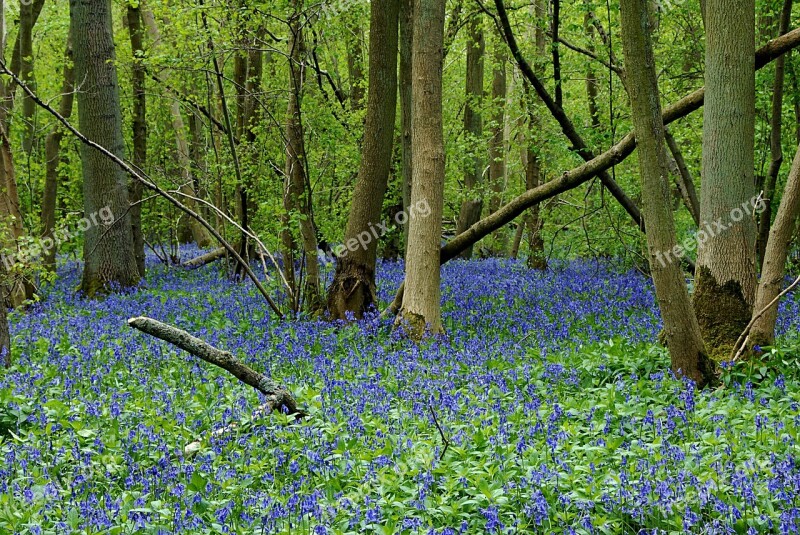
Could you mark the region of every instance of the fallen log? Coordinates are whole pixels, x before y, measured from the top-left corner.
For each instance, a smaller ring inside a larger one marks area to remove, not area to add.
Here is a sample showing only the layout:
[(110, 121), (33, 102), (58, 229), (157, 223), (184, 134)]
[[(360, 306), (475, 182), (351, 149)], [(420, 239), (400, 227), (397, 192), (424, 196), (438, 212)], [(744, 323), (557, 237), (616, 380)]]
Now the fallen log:
[(189, 269), (195, 269), (207, 265), (227, 256), (227, 252), (224, 247), (220, 247), (204, 254), (187, 261), (182, 264), (182, 267)]
[(251, 368), (242, 362), (229, 352), (218, 349), (195, 337), (185, 331), (147, 317), (136, 317), (128, 320), (128, 326), (167, 342), (207, 362), (215, 365), (227, 371), (241, 381), (267, 396), (267, 404), (272, 411), (278, 410), (293, 415), (299, 418), (306, 416), (304, 412), (298, 409), (295, 400), (289, 391), (265, 375)]

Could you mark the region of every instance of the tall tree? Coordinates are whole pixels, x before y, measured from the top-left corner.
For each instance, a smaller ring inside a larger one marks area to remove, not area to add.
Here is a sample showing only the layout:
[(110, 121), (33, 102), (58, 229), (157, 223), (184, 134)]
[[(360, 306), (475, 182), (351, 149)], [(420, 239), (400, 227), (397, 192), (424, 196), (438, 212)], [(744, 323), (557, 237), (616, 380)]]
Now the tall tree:
[[(55, 123), (47, 136), (45, 142), (46, 173), (42, 204), (41, 215), (43, 230), (42, 239), (51, 241), (53, 245), (45, 250), (44, 263), (46, 269), (55, 270), (56, 255), (58, 249), (55, 244), (56, 209), (59, 183), (62, 178), (59, 172), (59, 168), (62, 161), (61, 144), (64, 133), (63, 125)], [(64, 117), (69, 118), (72, 114), (74, 99), (74, 77), (72, 43), (71, 32), (68, 37), (65, 55), (59, 112)]]
[[(749, 204), (754, 197), (755, 51), (755, 0), (716, 0), (706, 6), (706, 91), (704, 113), (701, 196), (700, 203), (701, 228), (713, 229), (706, 238), (699, 241), (694, 302), (704, 339), (712, 353), (728, 354), (751, 317), (756, 287), (756, 224), (750, 213), (736, 221), (731, 217), (733, 211)], [(719, 232), (718, 222), (727, 227)]]
[[(132, 77), (133, 107), (132, 113), (133, 163), (136, 168), (144, 170), (147, 162), (147, 135), (145, 69), (143, 64), (144, 54), (144, 32), (141, 15), (140, 4), (131, 2), (127, 7), (127, 19), (131, 48), (133, 56)], [(145, 257), (141, 202), (143, 189), (141, 182), (132, 179), (129, 192), (131, 205), (130, 212), (135, 255), (140, 277), (145, 277)]]
[[(771, 160), (763, 190), (765, 208), (761, 213), (759, 219), (757, 245), (759, 262), (762, 268), (769, 236), (772, 213), (772, 199), (775, 193), (778, 175), (784, 158), (782, 147), (782, 126), (784, 85), (786, 57), (782, 56), (775, 61), (775, 73), (772, 97), (770, 145)], [(793, 0), (784, 0), (778, 27), (778, 34), (782, 35), (788, 31), (793, 4)]]
[[(483, 194), (478, 189), (484, 169), (484, 160), (481, 156), (481, 142), (483, 127), (481, 111), (484, 89), (484, 57), (485, 45), (481, 19), (478, 13), (469, 19), (469, 34), (467, 46), (466, 65), (466, 100), (464, 112), (464, 129), (467, 139), (472, 147), (472, 153), (468, 156), (464, 171), (464, 184), (467, 197), (462, 201), (457, 224), (457, 234), (463, 232), (480, 219), (483, 205)], [(472, 257), (472, 247), (468, 247), (461, 256), (468, 259)]]
[[(505, 190), (506, 184), (505, 116), (507, 89), (506, 64), (506, 47), (501, 39), (497, 38), (494, 43), (493, 64), (492, 93), (491, 134), (489, 140), (489, 181), (492, 192), (489, 205), (490, 212), (495, 212), (502, 204), (502, 195)], [(496, 247), (494, 254), (505, 254), (507, 242), (504, 229), (500, 229), (495, 233)]]
[(646, 224), (650, 266), (664, 325), (664, 330), (674, 372), (691, 378), (701, 387), (711, 380), (713, 371), (707, 355), (682, 272), (678, 262), (663, 262), (663, 253), (672, 250), (677, 244), (669, 191), (669, 170), (665, 152), (664, 125), (662, 119), (654, 57), (650, 37), (651, 31), (646, 0), (620, 0), (624, 52), (632, 111), (632, 118), (638, 146), (644, 214)]
[(412, 99), (413, 103), (412, 132), (413, 175), (410, 208), (418, 210), (416, 216), (409, 218), (409, 243), (406, 262), (406, 286), (398, 319), (413, 338), (422, 338), (427, 331), (436, 334), (443, 332), (440, 303), (440, 257), (439, 250), (441, 239), (445, 165), (442, 99), (442, 77), (445, 0), (414, 0), (414, 19)]
[(756, 318), (750, 333), (751, 345), (769, 346), (775, 343), (775, 327), (777, 319), (777, 305), (770, 306), (782, 290), (786, 269), (786, 262), (800, 211), (800, 148), (798, 148), (788, 177), (787, 182), (765, 250), (761, 278), (757, 291), (754, 310), (755, 315), (765, 310), (760, 317)]
[[(82, 146), (84, 208), (85, 216), (90, 218), (94, 215), (96, 222), (101, 210), (110, 212), (115, 219), (109, 224), (93, 224), (86, 232), (84, 239), (84, 268), (81, 288), (88, 297), (111, 290), (113, 286), (128, 287), (136, 285), (140, 279), (135, 256), (129, 207), (128, 177), (116, 164), (91, 147)], [(124, 146), (112, 22), (111, 0), (70, 0), (70, 12), (73, 34), (81, 37), (74, 40), (75, 78), (81, 81), (81, 90), (78, 94), (79, 126), (84, 135), (105, 147), (119, 157), (123, 158)]]
[(374, 233), (380, 228), (381, 210), (390, 172), (396, 110), (397, 93), (398, 20), (400, 0), (372, 0), (371, 5), (371, 19), (369, 37), (369, 81), (362, 156), (345, 234), (345, 244), (358, 242), (360, 246), (348, 248), (338, 259), (334, 279), (329, 290), (328, 301), (328, 310), (331, 316), (343, 320), (349, 312), (360, 318), (376, 301), (375, 273), (377, 258), (378, 240)]
[(319, 268), (317, 261), (317, 240), (313, 220), (310, 186), (308, 180), (305, 158), (305, 144), (302, 120), (302, 98), (305, 75), (305, 47), (303, 31), (303, 0), (292, 0), (293, 12), (289, 21), (290, 36), (288, 42), (289, 76), (289, 96), (287, 105), (285, 143), (286, 158), (284, 196), (284, 208), (286, 212), (283, 234), (285, 276), (291, 287), (295, 287), (294, 259), (296, 258), (297, 246), (292, 230), (293, 221), (298, 222), (305, 272), (302, 293), (295, 288), (295, 305), (299, 307), (299, 296), (303, 296), (307, 310), (317, 311), (322, 304), (321, 299)]

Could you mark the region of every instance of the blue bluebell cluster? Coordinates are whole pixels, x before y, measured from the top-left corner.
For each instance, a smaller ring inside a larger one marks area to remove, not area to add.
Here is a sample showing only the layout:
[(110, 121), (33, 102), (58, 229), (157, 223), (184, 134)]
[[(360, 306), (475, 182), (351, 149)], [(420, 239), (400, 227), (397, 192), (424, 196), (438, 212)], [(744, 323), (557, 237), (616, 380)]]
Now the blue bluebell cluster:
[[(784, 376), (756, 384), (743, 380), (712, 391), (695, 392), (669, 374), (668, 356), (655, 342), (661, 326), (649, 280), (610, 262), (559, 263), (547, 272), (530, 271), (521, 263), (499, 260), (449, 262), (443, 269), (443, 313), (447, 336), (412, 345), (377, 316), (346, 326), (305, 319), (278, 321), (251, 285), (229, 280), (221, 264), (193, 271), (161, 267), (151, 260), (149, 279), (140, 289), (90, 302), (75, 294), (81, 266), (68, 262), (43, 301), (12, 317), (15, 366), (0, 377), (0, 533), (300, 533), (304, 534), (393, 533), (448, 535), (468, 533), (762, 533), (794, 533), (800, 529), (800, 378)], [(310, 416), (299, 423), (284, 415), (253, 416), (263, 401), (255, 391), (185, 353), (126, 327), (126, 318), (143, 314), (178, 326), (239, 357), (290, 387)], [(389, 301), (404, 275), (401, 263), (382, 263), (379, 270), (379, 298)], [(797, 299), (783, 302), (779, 325), (781, 340), (795, 339), (800, 319)], [(186, 453), (185, 445), (200, 441), (199, 451)], [(238, 425), (227, 433), (212, 433), (233, 423)]]

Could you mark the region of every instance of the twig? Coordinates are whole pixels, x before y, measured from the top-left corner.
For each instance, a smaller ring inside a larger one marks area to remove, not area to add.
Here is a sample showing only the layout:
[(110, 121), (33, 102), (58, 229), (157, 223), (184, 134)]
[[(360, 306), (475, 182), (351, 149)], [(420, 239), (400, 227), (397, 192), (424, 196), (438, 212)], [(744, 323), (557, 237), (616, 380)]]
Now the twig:
[(755, 314), (742, 333), (734, 346), (731, 354), (732, 356), (731, 360), (735, 362), (740, 358), (745, 349), (747, 340), (749, 339), (749, 334), (756, 321), (780, 301), (783, 297), (789, 293), (800, 284), (800, 276), (794, 282), (777, 296), (759, 312)]
[(441, 460), (443, 459), (450, 444), (441, 427), (439, 423), (435, 412), (432, 405), (429, 402), (428, 406), (430, 411), (433, 418), (434, 423), (439, 433), (444, 444), (444, 448), (439, 458)]

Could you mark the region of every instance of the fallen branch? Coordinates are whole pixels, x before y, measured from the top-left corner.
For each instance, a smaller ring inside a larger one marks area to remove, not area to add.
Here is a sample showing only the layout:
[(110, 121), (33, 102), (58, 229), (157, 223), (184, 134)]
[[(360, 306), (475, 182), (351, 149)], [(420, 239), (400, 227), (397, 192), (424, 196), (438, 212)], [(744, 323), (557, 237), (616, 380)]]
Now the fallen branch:
[(229, 352), (218, 349), (195, 337), (185, 331), (147, 317), (136, 317), (128, 320), (128, 326), (167, 342), (207, 362), (224, 369), (241, 381), (267, 396), (267, 404), (272, 411), (277, 410), (301, 417), (307, 414), (299, 410), (293, 397), (290, 392), (265, 375), (254, 370), (242, 362)]
[(187, 261), (182, 264), (182, 267), (189, 269), (195, 269), (207, 265), (225, 257), (227, 253), (226, 249), (223, 247), (211, 251)]

